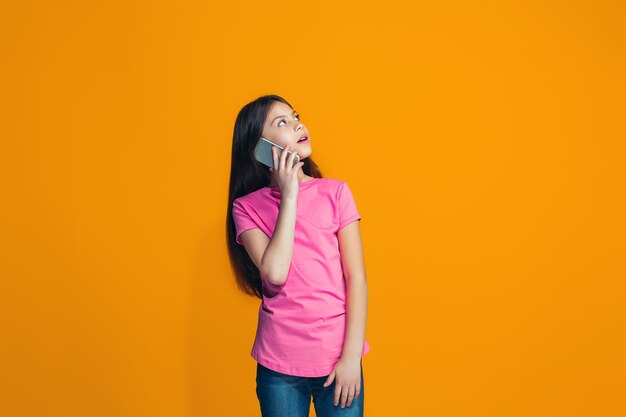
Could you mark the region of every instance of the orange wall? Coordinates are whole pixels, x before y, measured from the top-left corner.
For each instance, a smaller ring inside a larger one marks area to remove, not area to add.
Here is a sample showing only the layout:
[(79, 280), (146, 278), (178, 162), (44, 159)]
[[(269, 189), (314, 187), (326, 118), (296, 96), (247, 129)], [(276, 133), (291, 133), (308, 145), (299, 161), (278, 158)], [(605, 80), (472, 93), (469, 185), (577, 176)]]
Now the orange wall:
[(1, 276), (0, 412), (1, 416), (259, 416), (251, 351), (259, 302), (237, 291), (227, 259), (224, 228), (233, 124), (240, 107), (262, 94), (277, 93), (291, 101), (310, 130), (315, 158), (326, 176), (349, 182), (360, 211), (370, 295), (367, 334), (372, 349), (364, 359), (366, 415), (451, 417), (626, 416), (625, 265), (625, 182), (626, 12), (622, 1), (460, 2), (223, 2), (52, 2), (12, 1), (0, 5), (1, 79)]

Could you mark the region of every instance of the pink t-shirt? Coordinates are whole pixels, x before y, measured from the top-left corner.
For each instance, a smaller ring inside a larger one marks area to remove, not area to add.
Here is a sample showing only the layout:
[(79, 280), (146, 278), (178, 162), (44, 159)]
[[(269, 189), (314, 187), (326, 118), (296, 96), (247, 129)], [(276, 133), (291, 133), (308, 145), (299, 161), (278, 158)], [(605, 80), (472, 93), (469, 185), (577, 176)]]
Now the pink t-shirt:
[[(251, 356), (262, 365), (275, 371), (295, 376), (316, 377), (328, 375), (342, 355), (346, 326), (346, 290), (338, 243), (337, 232), (346, 225), (361, 218), (348, 185), (343, 181), (327, 178), (314, 178), (299, 184), (292, 260), (286, 281), (279, 286), (270, 283), (262, 276), (263, 299), (259, 308), (258, 325)], [(232, 213), (236, 227), (236, 241), (241, 245), (240, 233), (252, 228), (260, 228), (269, 238), (273, 235), (281, 201), (279, 188), (264, 187), (234, 200)], [(364, 339), (362, 357), (369, 351), (369, 343)]]

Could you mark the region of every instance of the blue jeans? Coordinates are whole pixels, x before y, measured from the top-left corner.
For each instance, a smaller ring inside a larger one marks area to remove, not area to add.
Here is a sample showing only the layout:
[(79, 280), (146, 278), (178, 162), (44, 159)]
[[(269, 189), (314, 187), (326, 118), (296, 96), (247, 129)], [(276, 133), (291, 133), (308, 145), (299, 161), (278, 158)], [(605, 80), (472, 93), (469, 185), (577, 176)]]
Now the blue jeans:
[(361, 359), (361, 384), (359, 396), (354, 397), (350, 406), (346, 404), (345, 408), (341, 408), (341, 396), (337, 406), (334, 405), (334, 396), (336, 379), (327, 387), (322, 387), (329, 376), (315, 377), (303, 377), (289, 375), (277, 372), (266, 367), (257, 362), (256, 391), (260, 405), (262, 417), (308, 417), (312, 396), (316, 414), (319, 417), (343, 416), (348, 417), (362, 417), (364, 406), (364, 387), (362, 361)]

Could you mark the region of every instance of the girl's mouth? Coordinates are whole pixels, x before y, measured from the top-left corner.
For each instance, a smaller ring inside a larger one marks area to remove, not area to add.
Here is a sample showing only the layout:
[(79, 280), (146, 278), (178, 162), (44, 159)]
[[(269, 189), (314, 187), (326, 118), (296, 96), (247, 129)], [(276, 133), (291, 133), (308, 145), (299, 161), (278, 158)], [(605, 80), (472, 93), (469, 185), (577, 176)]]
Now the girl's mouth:
[(306, 142), (308, 141), (308, 137), (309, 136), (305, 137), (297, 142), (297, 143), (301, 143)]

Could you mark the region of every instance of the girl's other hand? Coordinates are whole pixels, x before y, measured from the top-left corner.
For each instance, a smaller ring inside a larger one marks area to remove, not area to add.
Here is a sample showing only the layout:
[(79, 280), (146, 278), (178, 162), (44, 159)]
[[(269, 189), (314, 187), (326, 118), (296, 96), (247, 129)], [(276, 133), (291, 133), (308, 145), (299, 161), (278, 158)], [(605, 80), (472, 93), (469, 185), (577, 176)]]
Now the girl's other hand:
[(360, 358), (348, 358), (342, 356), (328, 376), (323, 386), (325, 388), (331, 386), (335, 381), (334, 392), (334, 406), (341, 405), (341, 408), (349, 407), (355, 398), (361, 394), (361, 362)]
[(300, 167), (304, 165), (304, 162), (300, 162), (293, 167), (293, 163), (297, 152), (293, 152), (287, 158), (289, 147), (287, 144), (279, 158), (277, 149), (272, 146), (273, 163), (274, 167), (278, 167), (276, 170), (270, 169), (274, 176), (278, 184), (283, 197), (297, 197), (299, 189), (298, 178), (298, 172)]

